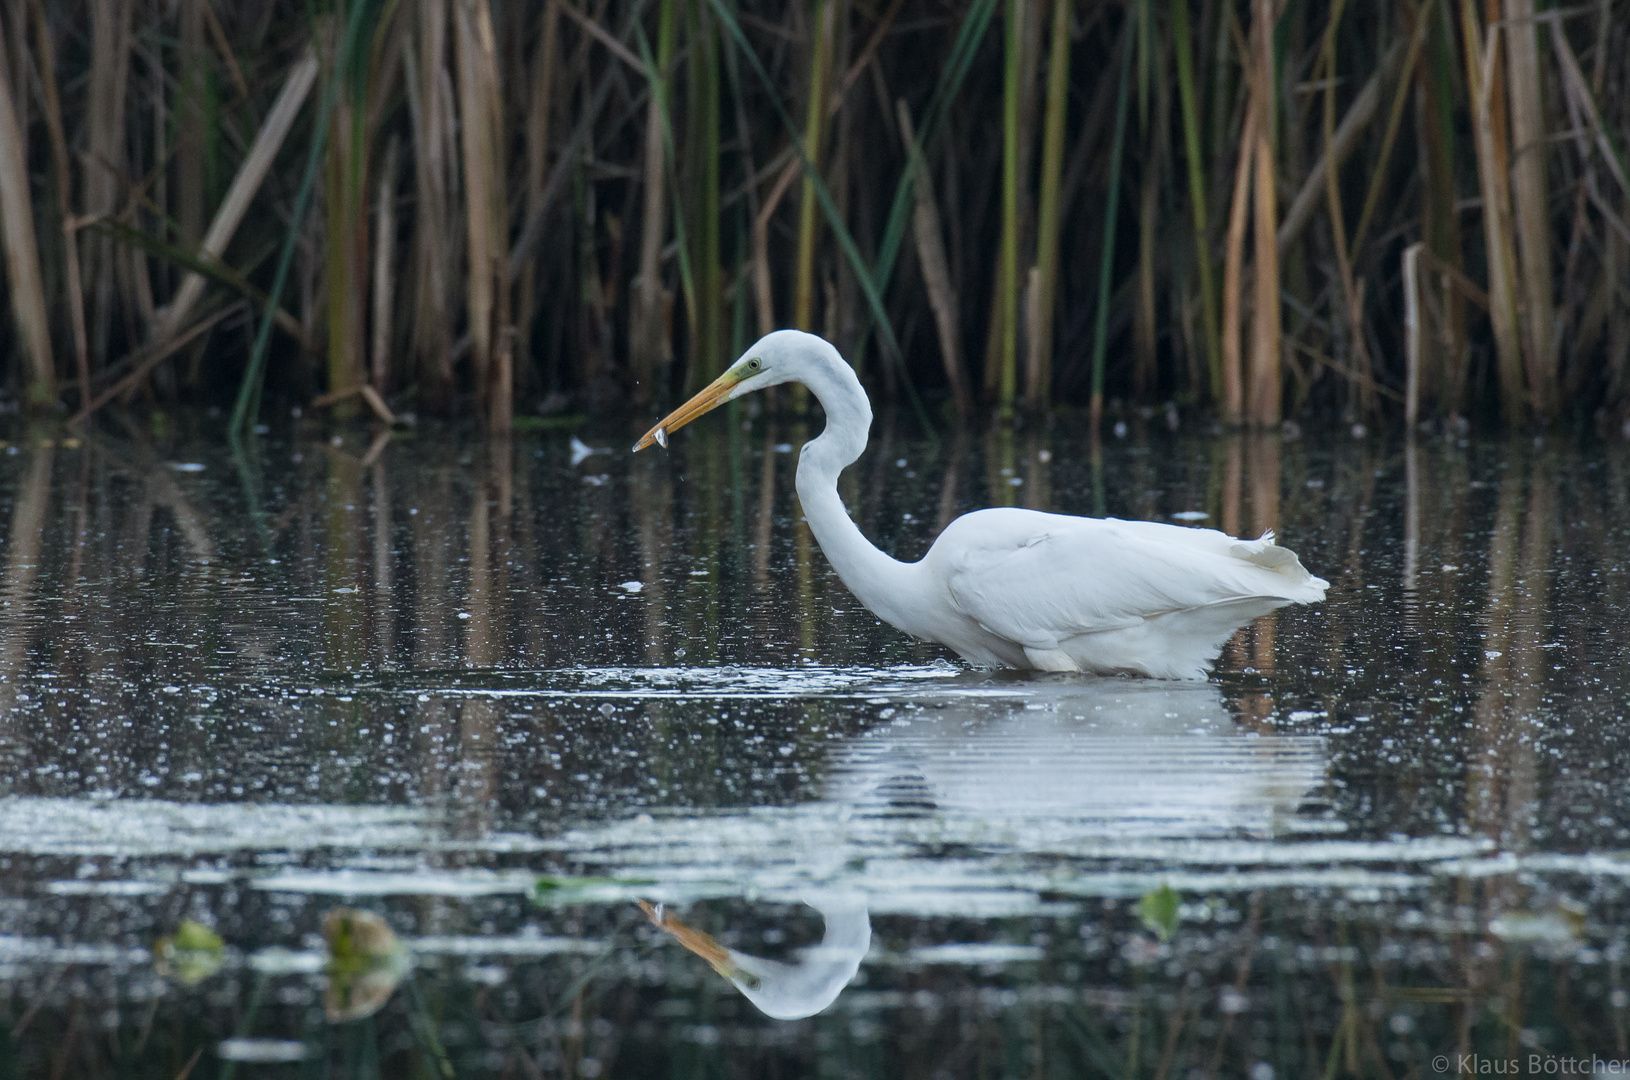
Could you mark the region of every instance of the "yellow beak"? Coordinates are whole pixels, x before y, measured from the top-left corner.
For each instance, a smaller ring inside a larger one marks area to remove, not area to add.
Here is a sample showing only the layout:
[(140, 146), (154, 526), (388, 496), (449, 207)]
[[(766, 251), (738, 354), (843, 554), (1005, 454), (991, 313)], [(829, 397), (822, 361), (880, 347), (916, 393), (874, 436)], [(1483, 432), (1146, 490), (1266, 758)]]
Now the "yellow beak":
[(633, 452), (637, 452), (655, 443), (661, 443), (665, 448), (667, 436), (702, 415), (724, 403), (730, 393), (742, 379), (736, 374), (728, 371), (662, 420), (642, 437), (633, 447)]

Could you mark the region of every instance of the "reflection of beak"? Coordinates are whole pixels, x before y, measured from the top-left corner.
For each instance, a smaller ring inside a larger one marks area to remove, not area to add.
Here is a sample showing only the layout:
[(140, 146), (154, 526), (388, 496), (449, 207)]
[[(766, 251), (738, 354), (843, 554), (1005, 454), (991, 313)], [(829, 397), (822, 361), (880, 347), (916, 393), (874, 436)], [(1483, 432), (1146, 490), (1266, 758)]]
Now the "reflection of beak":
[(747, 976), (734, 961), (728, 950), (709, 935), (691, 927), (673, 915), (667, 912), (664, 905), (653, 905), (644, 900), (638, 900), (638, 905), (654, 925), (668, 933), (685, 948), (704, 959), (721, 975), (728, 979)]
[(741, 381), (739, 376), (727, 372), (662, 420), (633, 447), (634, 453), (656, 442), (666, 446), (667, 435), (725, 402), (729, 394)]

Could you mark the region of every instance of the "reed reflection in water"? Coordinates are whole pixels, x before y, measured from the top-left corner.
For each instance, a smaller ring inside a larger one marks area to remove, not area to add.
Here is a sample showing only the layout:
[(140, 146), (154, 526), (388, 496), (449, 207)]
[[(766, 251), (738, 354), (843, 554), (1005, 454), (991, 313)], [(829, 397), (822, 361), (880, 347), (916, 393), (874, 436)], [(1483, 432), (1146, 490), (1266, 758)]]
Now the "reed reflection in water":
[[(791, 484), (800, 430), (738, 415), (659, 456), (625, 457), (626, 432), (593, 430), (489, 444), (433, 435), (371, 440), (297, 427), (233, 452), (209, 438), (76, 442), (20, 429), (0, 456), (0, 892), (0, 1055), (22, 1075), (114, 1075), (134, 1061), (169, 1074), (232, 1037), (292, 1040), (311, 1074), (391, 1075), (435, 1061), (439, 1044), (460, 1075), (757, 1074), (815, 1067), (865, 1074), (1242, 1075), (1429, 1075), (1434, 1052), (1625, 1054), (1630, 791), (1625, 719), (1630, 463), (1619, 450), (1534, 444), (1132, 437), (1091, 450), (1059, 430), (916, 441), (884, 427), (842, 489), (863, 530), (892, 555), (914, 559), (954, 514), (1000, 503), (1278, 532), (1333, 589), (1324, 605), (1268, 615), (1237, 635), (1188, 707), (1117, 708), (1107, 725), (1074, 704), (1113, 685), (966, 673), (879, 623), (844, 591), (799, 521)], [(773, 1022), (645, 919), (632, 901), (653, 901), (740, 954), (785, 961), (822, 938), (820, 915), (800, 902), (817, 886), (863, 893), (872, 937), (855, 980), (810, 1020)], [(373, 1018), (330, 1027), (310, 942), (340, 904), (381, 913), (417, 956), (417, 970)], [(188, 918), (210, 926), (227, 944), (220, 970), (191, 989), (163, 981), (148, 950)], [(1139, 901), (1166, 884), (1181, 898), (1170, 941), (1146, 923)]]

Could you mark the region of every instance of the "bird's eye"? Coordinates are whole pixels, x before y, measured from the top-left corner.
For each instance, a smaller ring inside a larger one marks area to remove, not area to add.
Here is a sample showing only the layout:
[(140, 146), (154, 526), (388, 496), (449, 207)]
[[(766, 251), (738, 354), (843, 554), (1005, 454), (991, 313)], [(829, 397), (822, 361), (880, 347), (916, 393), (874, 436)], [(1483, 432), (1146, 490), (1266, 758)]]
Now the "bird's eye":
[(758, 371), (761, 367), (761, 360), (755, 357), (748, 360), (747, 365), (748, 369), (752, 371)]

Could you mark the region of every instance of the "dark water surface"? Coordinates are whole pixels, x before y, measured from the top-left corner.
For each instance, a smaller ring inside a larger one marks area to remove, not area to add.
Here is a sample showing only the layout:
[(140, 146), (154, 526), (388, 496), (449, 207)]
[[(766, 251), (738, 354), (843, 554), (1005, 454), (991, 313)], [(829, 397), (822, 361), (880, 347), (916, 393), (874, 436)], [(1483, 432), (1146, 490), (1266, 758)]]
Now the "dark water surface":
[(846, 593), (797, 517), (791, 479), (802, 428), (721, 415), (636, 458), (622, 429), (529, 435), (500, 446), (425, 433), (388, 442), (300, 427), (261, 438), (238, 454), (202, 436), (155, 444), (11, 431), (0, 465), (0, 1076), (55, 1077), (1190, 1077), (1581, 1075), (1628, 1058), (1626, 966), (1630, 919), (1630, 457), (1623, 448), (1520, 442), (1126, 438), (1093, 455), (1069, 430), (928, 444), (880, 432), (843, 490), (868, 536), (897, 556), (917, 557), (951, 515), (993, 503), (1205, 524), (1252, 535), (1270, 527), (1333, 587), (1321, 606), (1284, 609), (1239, 632), (1205, 685), (979, 672), (881, 625)]

